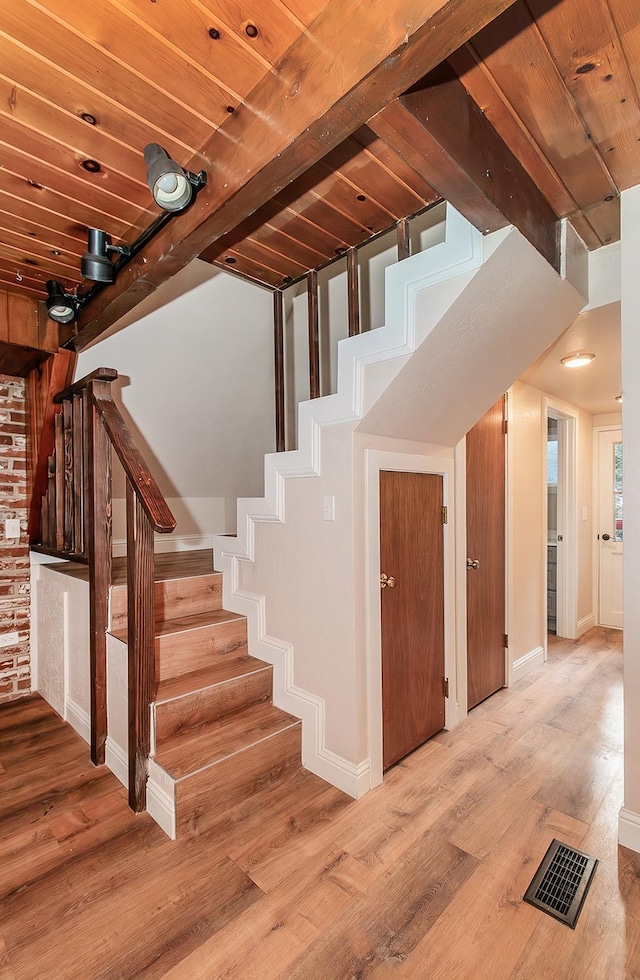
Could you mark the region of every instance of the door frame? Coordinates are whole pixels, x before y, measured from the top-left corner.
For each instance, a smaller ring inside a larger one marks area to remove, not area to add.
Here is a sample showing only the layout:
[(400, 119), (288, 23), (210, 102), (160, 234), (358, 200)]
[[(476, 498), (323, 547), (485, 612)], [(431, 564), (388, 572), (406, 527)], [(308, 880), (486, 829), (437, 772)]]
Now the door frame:
[[(610, 423), (593, 427), (593, 463), (592, 467), (593, 473), (593, 536), (593, 599), (594, 619), (595, 625), (600, 625), (600, 549), (599, 545), (600, 507), (600, 498), (601, 480), (599, 446), (600, 433), (620, 431), (624, 450), (624, 437), (622, 427), (622, 418), (616, 423)], [(614, 629), (618, 627), (607, 627)]]
[(370, 768), (370, 787), (374, 787), (383, 782), (383, 751), (382, 672), (380, 585), (380, 470), (435, 474), (443, 477), (443, 504), (448, 508), (448, 522), (443, 526), (444, 542), (444, 653), (445, 675), (449, 680), (449, 695), (445, 700), (445, 729), (451, 729), (458, 721), (455, 628), (455, 528), (453, 498), (454, 474), (454, 458), (440, 457), (365, 449), (365, 656), (367, 679), (367, 731)]
[[(558, 522), (563, 537), (561, 550), (557, 555), (557, 587), (559, 600), (557, 604), (556, 623), (556, 635), (560, 638), (578, 639), (577, 604), (578, 556), (577, 539), (577, 415), (566, 406), (546, 396), (543, 402), (543, 498), (546, 509), (547, 491), (547, 476), (546, 467), (548, 434), (547, 423), (548, 417), (558, 421), (558, 494), (557, 498)], [(546, 599), (547, 591), (547, 561), (548, 525), (546, 517), (543, 521), (541, 554), (544, 572), (544, 591), (542, 612), (545, 662), (548, 654), (548, 636)]]

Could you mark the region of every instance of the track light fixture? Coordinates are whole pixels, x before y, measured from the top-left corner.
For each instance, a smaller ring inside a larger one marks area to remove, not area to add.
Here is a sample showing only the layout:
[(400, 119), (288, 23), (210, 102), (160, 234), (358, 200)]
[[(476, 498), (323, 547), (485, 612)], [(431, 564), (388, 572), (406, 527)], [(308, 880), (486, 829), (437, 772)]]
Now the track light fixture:
[(205, 170), (195, 174), (183, 168), (170, 157), (166, 150), (156, 143), (149, 143), (144, 150), (144, 158), (147, 165), (147, 183), (156, 204), (164, 210), (171, 212), (180, 212), (186, 208), (200, 189), (206, 185), (207, 177)]
[(65, 324), (73, 322), (76, 318), (78, 306), (74, 297), (66, 293), (60, 283), (54, 280), (48, 280), (46, 284), (47, 297), (46, 302), (49, 317), (53, 320), (59, 323)]
[(129, 257), (130, 251), (127, 246), (115, 246), (109, 242), (106, 232), (96, 229), (88, 229), (88, 250), (83, 255), (81, 261), (81, 272), (83, 277), (98, 282), (112, 284), (115, 280), (115, 273), (114, 266), (109, 257), (110, 252)]

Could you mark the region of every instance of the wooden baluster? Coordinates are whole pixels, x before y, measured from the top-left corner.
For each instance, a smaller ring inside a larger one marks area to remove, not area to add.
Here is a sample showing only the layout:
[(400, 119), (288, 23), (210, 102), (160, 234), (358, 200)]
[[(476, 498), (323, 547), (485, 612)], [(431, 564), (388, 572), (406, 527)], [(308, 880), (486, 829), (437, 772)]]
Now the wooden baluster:
[(91, 531), (90, 518), (90, 475), (89, 456), (91, 437), (92, 413), (87, 388), (81, 391), (82, 407), (82, 435), (83, 457), (83, 501), (82, 505), (83, 519), (83, 541), (84, 547), (83, 552), (88, 558), (89, 552), (89, 543)]
[(65, 464), (63, 418), (61, 411), (56, 414), (55, 421), (55, 448), (54, 452), (55, 466), (55, 547), (58, 552), (64, 552), (64, 518), (65, 496)]
[(91, 692), (91, 758), (95, 765), (104, 764), (107, 729), (106, 690), (106, 633), (108, 626), (109, 591), (111, 583), (112, 551), (111, 474), (111, 452), (108, 438), (94, 404), (95, 395), (109, 395), (109, 383), (100, 381), (90, 381), (87, 398), (89, 421), (89, 459), (88, 472), (89, 532), (88, 543), (90, 594), (90, 670)]
[(146, 809), (146, 788), (150, 747), (150, 706), (155, 687), (154, 570), (154, 543), (152, 525), (127, 479), (126, 489), (127, 531), (128, 652), (129, 730), (129, 805), (136, 813)]
[(276, 434), (276, 451), (281, 452), (286, 450), (285, 431), (285, 391), (284, 368), (284, 328), (283, 295), (281, 290), (274, 290), (274, 355), (275, 377), (275, 412)]
[(307, 276), (308, 313), (309, 361), (310, 399), (320, 397), (320, 372), (319, 347), (318, 287), (317, 272), (313, 270)]
[(353, 247), (348, 250), (347, 257), (347, 281), (348, 303), (348, 330), (349, 336), (359, 335), (361, 329), (360, 324), (360, 311), (358, 270), (357, 249)]
[(396, 226), (397, 236), (398, 261), (402, 261), (410, 256), (410, 239), (409, 222), (407, 218), (403, 218), (398, 221)]
[(73, 491), (74, 473), (74, 463), (72, 423), (73, 406), (71, 400), (65, 400), (62, 405), (63, 453), (64, 468), (63, 473), (63, 496), (64, 500), (63, 513), (63, 550), (68, 553), (74, 552), (74, 495)]
[(55, 456), (55, 451), (48, 459), (48, 473), (47, 490), (48, 512), (48, 524), (47, 531), (48, 547), (52, 549), (56, 549), (56, 480), (55, 475), (56, 471)]
[(40, 543), (45, 547), (50, 547), (49, 540), (49, 504), (46, 492), (42, 497), (41, 502), (40, 531)]
[(72, 443), (73, 465), (73, 484), (72, 488), (73, 502), (73, 550), (76, 555), (85, 555), (84, 517), (84, 467), (85, 445), (83, 439), (83, 399), (82, 394), (78, 393), (72, 396)]

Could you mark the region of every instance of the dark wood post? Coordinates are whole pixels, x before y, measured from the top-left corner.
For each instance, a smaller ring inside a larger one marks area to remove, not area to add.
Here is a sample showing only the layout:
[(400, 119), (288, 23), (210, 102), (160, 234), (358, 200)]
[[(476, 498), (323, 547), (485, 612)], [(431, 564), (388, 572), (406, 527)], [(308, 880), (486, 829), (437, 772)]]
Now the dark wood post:
[(320, 396), (320, 372), (319, 349), (319, 325), (318, 302), (318, 289), (317, 272), (313, 269), (307, 276), (308, 312), (309, 358), (310, 398), (316, 398)]
[(274, 354), (275, 376), (275, 413), (276, 435), (276, 451), (281, 452), (286, 450), (285, 421), (285, 392), (284, 369), (284, 331), (283, 292), (277, 288), (274, 292)]
[(398, 221), (396, 226), (397, 236), (398, 261), (402, 261), (410, 256), (410, 245), (409, 222), (407, 218), (403, 218)]
[(146, 810), (146, 791), (150, 745), (150, 705), (154, 694), (155, 680), (154, 646), (155, 642), (154, 599), (154, 543), (151, 523), (128, 479), (126, 489), (127, 529), (128, 658), (129, 724), (128, 754), (129, 758), (129, 805), (135, 813)]
[(109, 397), (109, 383), (91, 380), (88, 387), (89, 427), (90, 448), (88, 466), (89, 486), (88, 499), (90, 532), (88, 538), (90, 597), (90, 666), (91, 688), (91, 758), (95, 765), (104, 765), (107, 728), (106, 686), (106, 636), (108, 625), (109, 590), (111, 583), (112, 549), (111, 476), (111, 451), (109, 441), (94, 402), (95, 397), (101, 395)]
[(348, 304), (348, 331), (350, 337), (360, 333), (360, 310), (358, 269), (357, 250), (354, 246), (348, 250), (347, 257), (347, 282)]

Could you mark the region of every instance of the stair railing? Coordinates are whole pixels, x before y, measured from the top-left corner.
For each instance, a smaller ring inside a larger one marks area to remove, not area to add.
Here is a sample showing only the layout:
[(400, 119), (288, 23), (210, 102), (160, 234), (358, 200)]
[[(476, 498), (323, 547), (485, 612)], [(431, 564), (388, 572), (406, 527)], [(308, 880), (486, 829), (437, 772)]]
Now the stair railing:
[(48, 458), (48, 480), (41, 506), (41, 543), (35, 550), (89, 565), (90, 607), (91, 754), (94, 765), (104, 764), (107, 728), (106, 656), (109, 621), (109, 596), (112, 574), (112, 481), (111, 450), (116, 452), (126, 477), (128, 671), (128, 790), (130, 806), (136, 813), (146, 809), (146, 789), (150, 743), (150, 706), (155, 692), (154, 532), (171, 533), (177, 524), (142, 457), (112, 396), (111, 385), (119, 375), (114, 369), (101, 368), (57, 394), (53, 401), (60, 407), (55, 419), (54, 453)]

